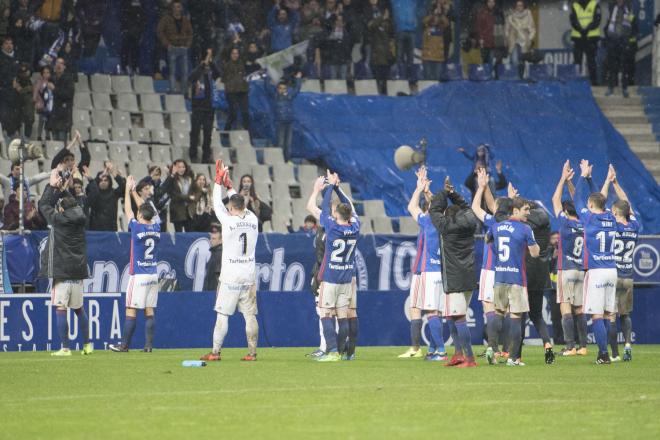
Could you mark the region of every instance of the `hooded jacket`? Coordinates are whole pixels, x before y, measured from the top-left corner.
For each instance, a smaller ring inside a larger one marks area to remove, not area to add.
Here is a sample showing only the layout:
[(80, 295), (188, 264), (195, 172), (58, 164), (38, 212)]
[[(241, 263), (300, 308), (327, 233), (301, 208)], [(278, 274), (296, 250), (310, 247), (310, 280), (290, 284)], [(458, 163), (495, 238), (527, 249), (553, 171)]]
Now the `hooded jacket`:
[(110, 186), (105, 190), (100, 190), (99, 183), (100, 173), (95, 180), (89, 183), (86, 189), (87, 197), (87, 201), (90, 211), (89, 229), (93, 231), (117, 231), (117, 207), (118, 202), (124, 195), (125, 183), (125, 179), (118, 175), (116, 178), (118, 184), (118, 188), (112, 188), (113, 181), (110, 175)]
[(528, 218), (527, 223), (532, 229), (535, 238), (540, 248), (540, 252), (539, 257), (535, 258), (526, 253), (526, 261), (527, 287), (528, 291), (538, 290), (542, 290), (550, 286), (549, 271), (550, 261), (552, 258), (552, 249), (549, 245), (551, 230), (550, 218), (548, 212), (542, 207), (534, 203), (530, 210), (530, 214)]

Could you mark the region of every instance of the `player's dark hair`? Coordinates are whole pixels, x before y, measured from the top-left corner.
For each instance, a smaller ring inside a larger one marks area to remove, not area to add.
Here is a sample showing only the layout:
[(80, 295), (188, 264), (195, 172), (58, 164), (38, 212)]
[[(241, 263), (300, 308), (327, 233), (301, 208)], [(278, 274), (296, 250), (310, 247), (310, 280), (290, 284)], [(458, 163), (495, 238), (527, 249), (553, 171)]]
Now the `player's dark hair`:
[(574, 202), (571, 200), (566, 200), (562, 201), (562, 210), (566, 212), (569, 216), (573, 216), (577, 217), (577, 213)]
[(58, 202), (60, 207), (65, 211), (71, 208), (78, 206), (76, 199), (69, 195), (64, 196), (66, 197), (61, 198)]
[(352, 213), (352, 211), (351, 206), (347, 203), (341, 203), (337, 205), (336, 210), (337, 215), (343, 220), (345, 221), (349, 221), (351, 217)]
[(606, 205), (606, 198), (599, 192), (594, 192), (589, 196), (588, 201), (592, 203), (596, 209), (604, 210)]
[(312, 215), (307, 215), (304, 219), (304, 223), (308, 223), (306, 222), (312, 223), (316, 225), (317, 223), (317, 222), (316, 218)]
[(512, 200), (512, 209), (516, 209), (520, 210), (521, 209), (525, 206), (530, 206), (531, 208), (531, 202), (521, 197), (514, 197)]
[(229, 198), (229, 202), (234, 208), (235, 209), (241, 211), (245, 210), (245, 201), (244, 197), (238, 194), (234, 194)]
[(66, 151), (61, 158), (60, 163), (61, 164), (65, 162), (68, 158), (74, 158), (75, 160), (75, 156), (70, 150), (66, 150)]
[(213, 233), (221, 233), (222, 231), (222, 227), (220, 223), (215, 222), (210, 224), (210, 232)]
[(630, 219), (631, 211), (630, 203), (624, 200), (618, 200), (613, 204), (613, 208), (615, 208), (619, 213), (619, 214), (623, 216), (628, 220)]
[(156, 214), (153, 208), (150, 204), (144, 203), (138, 208), (138, 212), (144, 220), (149, 221), (151, 221), (155, 215)]
[(494, 215), (495, 219), (499, 222), (504, 220), (510, 217), (512, 213), (513, 206), (511, 198), (505, 197), (500, 197), (496, 199), (496, 204), (497, 208)]

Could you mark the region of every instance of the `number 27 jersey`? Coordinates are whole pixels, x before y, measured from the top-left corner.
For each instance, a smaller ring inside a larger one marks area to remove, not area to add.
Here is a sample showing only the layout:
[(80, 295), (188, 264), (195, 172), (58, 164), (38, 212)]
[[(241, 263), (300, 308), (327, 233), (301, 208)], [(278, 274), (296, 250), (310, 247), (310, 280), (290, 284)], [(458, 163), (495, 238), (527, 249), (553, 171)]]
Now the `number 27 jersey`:
[(144, 224), (132, 219), (128, 224), (131, 235), (129, 275), (157, 274), (158, 254), (157, 250), (160, 239), (160, 224), (156, 223), (152, 224)]
[(321, 217), (321, 225), (325, 228), (326, 234), (326, 242), (324, 258), (319, 278), (322, 281), (335, 284), (350, 284), (355, 273), (355, 255), (358, 238), (359, 237), (360, 223), (355, 216), (352, 218), (350, 223), (346, 225), (340, 225), (330, 215), (326, 218)]

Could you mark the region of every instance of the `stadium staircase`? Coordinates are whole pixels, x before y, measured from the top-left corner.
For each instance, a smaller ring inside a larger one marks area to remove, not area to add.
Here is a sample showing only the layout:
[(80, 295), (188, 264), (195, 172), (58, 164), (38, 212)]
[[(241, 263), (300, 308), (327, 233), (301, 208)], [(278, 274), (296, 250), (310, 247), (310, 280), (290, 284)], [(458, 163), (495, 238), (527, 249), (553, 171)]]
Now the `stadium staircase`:
[(624, 137), (632, 150), (640, 159), (655, 178), (656, 182), (660, 183), (660, 119), (660, 88), (642, 87), (630, 87), (630, 98), (624, 98), (619, 94), (605, 97), (606, 87), (592, 87), (593, 95), (603, 112), (614, 126)]

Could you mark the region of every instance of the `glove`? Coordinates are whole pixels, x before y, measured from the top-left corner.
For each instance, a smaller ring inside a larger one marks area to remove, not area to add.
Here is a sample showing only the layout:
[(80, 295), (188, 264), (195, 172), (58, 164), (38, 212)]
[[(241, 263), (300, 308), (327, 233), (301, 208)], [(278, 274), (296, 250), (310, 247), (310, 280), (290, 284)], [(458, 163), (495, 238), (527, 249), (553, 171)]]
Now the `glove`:
[(216, 170), (215, 183), (223, 186), (223, 182), (225, 178), (225, 176), (228, 176), (228, 172), (222, 160), (217, 160), (216, 163)]
[(223, 180), (223, 184), (227, 190), (229, 190), (233, 188), (233, 184), (231, 178), (230, 180), (229, 172), (225, 172), (225, 174)]

